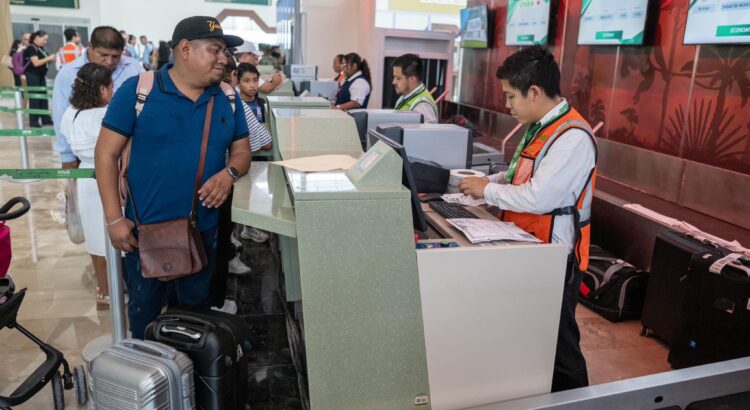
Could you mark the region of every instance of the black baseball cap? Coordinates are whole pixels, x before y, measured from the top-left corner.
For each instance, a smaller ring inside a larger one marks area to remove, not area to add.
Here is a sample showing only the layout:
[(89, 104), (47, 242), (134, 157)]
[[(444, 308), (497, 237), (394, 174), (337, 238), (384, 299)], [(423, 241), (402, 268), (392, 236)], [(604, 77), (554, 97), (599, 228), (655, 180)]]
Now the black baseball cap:
[(174, 30), (170, 46), (175, 47), (181, 39), (192, 40), (210, 38), (220, 38), (224, 40), (227, 48), (236, 47), (243, 44), (244, 40), (238, 36), (228, 35), (224, 35), (223, 30), (219, 22), (216, 18), (208, 16), (192, 16), (184, 19), (178, 23)]

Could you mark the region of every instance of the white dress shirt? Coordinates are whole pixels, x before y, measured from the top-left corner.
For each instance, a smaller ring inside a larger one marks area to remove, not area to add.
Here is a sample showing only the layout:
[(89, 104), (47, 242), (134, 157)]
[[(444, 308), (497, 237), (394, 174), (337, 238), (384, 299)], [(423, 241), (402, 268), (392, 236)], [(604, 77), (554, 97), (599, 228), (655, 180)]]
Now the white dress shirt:
[(350, 78), (351, 84), (349, 89), (351, 101), (355, 101), (362, 106), (365, 100), (371, 91), (371, 87), (368, 81), (355, 81), (356, 78), (362, 75), (362, 71), (358, 71)]
[[(558, 208), (576, 205), (578, 198), (588, 181), (588, 177), (596, 162), (596, 150), (591, 138), (585, 131), (578, 129), (571, 129), (560, 135), (542, 159), (529, 182), (521, 185), (506, 184), (506, 171), (489, 176), (491, 183), (484, 188), (485, 202), (504, 210), (537, 214), (544, 214)], [(565, 243), (571, 252), (575, 244), (575, 231), (572, 215), (556, 216), (552, 234), (552, 243)], [(568, 104), (563, 100), (551, 110), (540, 120), (542, 124), (549, 122)]]

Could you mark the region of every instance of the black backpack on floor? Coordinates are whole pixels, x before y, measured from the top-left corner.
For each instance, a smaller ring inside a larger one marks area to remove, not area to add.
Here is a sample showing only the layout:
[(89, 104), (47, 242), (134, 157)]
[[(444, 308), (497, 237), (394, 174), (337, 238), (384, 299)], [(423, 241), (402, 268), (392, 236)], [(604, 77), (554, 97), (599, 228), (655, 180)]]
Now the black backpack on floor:
[(624, 261), (595, 245), (591, 245), (588, 270), (584, 272), (579, 295), (579, 302), (590, 309), (612, 322), (636, 319), (640, 318), (648, 277), (648, 273), (641, 270)]

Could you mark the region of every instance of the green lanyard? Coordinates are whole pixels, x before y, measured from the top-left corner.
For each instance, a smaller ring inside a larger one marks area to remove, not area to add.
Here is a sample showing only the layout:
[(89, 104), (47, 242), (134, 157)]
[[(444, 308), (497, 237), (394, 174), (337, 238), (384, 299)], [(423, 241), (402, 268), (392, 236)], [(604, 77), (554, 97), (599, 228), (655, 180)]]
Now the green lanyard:
[(551, 123), (555, 121), (568, 112), (568, 106), (567, 101), (553, 118), (543, 124), (540, 122), (536, 122), (531, 125), (524, 134), (520, 141), (509, 166), (506, 176), (507, 183), (512, 183), (513, 178), (517, 169), (518, 164), (520, 160), (521, 153), (537, 134), (543, 125)]
[(521, 139), (510, 164), (506, 176), (508, 183), (511, 183), (515, 174), (520, 158), (521, 153), (525, 148), (530, 141), (532, 139), (536, 136), (537, 132), (541, 129), (541, 122), (536, 122), (529, 127)]

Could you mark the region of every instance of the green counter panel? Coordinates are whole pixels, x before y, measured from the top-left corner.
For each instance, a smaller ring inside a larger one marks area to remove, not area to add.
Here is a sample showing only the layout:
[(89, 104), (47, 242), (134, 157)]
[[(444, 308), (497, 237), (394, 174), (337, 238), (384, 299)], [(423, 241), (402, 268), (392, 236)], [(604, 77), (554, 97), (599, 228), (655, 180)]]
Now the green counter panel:
[(305, 322), (305, 339), (311, 407), (317, 409), (413, 409), (416, 398), (429, 394), (426, 359), (415, 251), (413, 241), (409, 198), (393, 199), (296, 201), (301, 290)]

